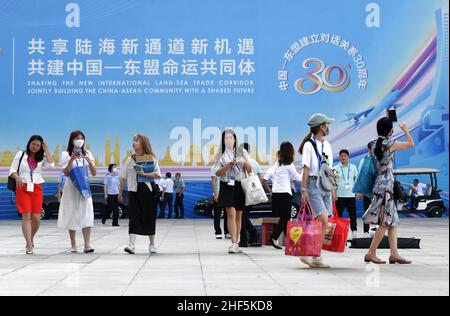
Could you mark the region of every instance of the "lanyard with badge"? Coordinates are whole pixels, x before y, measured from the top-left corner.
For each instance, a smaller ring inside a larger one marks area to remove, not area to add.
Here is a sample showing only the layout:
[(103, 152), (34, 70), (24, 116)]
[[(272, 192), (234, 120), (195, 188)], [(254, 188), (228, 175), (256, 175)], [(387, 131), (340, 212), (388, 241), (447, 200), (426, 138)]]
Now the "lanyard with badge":
[[(234, 188), (236, 180), (236, 176), (229, 175), (227, 185), (229, 186), (233, 186)], [(227, 157), (231, 159), (229, 160), (232, 161), (234, 160), (235, 152), (233, 152), (233, 157), (230, 157), (228, 152), (226, 152)], [(236, 165), (233, 165), (233, 173), (235, 173), (234, 168), (237, 168), (238, 170), (238, 172), (240, 172), (240, 168)]]
[(343, 167), (342, 164), (340, 166), (342, 177), (344, 181), (344, 188), (345, 190), (349, 190), (350, 188), (350, 165), (348, 165), (348, 169), (347, 178), (344, 177), (344, 171), (342, 167)]
[(31, 182), (28, 182), (27, 185), (27, 192), (34, 192), (34, 185), (33, 174), (34, 172), (37, 168), (37, 164), (36, 160), (31, 158), (32, 157), (28, 157), (27, 161), (29, 166), (30, 172), (30, 176)]

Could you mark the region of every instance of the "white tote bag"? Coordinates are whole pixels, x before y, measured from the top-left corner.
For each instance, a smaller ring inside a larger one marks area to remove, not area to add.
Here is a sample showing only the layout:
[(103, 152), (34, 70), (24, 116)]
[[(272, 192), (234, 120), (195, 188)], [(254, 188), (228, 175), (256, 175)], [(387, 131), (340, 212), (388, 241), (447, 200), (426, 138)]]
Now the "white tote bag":
[(251, 206), (259, 204), (269, 202), (260, 180), (257, 175), (249, 174), (246, 178), (241, 180), (241, 184), (246, 197), (246, 206)]

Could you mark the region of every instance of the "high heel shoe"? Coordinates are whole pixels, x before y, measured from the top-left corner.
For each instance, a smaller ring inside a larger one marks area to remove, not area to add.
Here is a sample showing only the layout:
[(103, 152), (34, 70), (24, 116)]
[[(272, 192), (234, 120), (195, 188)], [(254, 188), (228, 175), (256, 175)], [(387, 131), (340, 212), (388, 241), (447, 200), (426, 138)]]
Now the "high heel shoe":
[(376, 257), (369, 254), (366, 254), (364, 260), (367, 263), (372, 263), (380, 265), (386, 264), (386, 261), (384, 261)]
[(389, 261), (390, 264), (394, 264), (399, 263), (397, 264), (405, 265), (412, 264), (412, 261), (406, 260), (408, 259), (393, 257), (394, 256), (390, 256)]

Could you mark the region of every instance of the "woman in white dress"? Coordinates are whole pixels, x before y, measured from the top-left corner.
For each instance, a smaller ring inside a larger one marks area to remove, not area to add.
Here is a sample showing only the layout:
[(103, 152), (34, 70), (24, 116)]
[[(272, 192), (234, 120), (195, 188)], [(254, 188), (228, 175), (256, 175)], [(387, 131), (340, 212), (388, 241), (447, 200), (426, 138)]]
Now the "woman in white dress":
[[(59, 212), (58, 223), (58, 227), (64, 229), (68, 230), (71, 242), (71, 253), (77, 253), (76, 234), (77, 230), (82, 230), (84, 241), (84, 253), (93, 253), (94, 251), (90, 244), (90, 239), (91, 229), (94, 223), (94, 213), (92, 197), (83, 197), (76, 186), (69, 177), (64, 187), (64, 193), (62, 197)], [(68, 178), (73, 167), (87, 165), (92, 176), (96, 176), (96, 170), (93, 156), (90, 151), (85, 150), (85, 135), (80, 131), (73, 131), (70, 137), (67, 151), (62, 153), (61, 164), (64, 169), (64, 173)]]

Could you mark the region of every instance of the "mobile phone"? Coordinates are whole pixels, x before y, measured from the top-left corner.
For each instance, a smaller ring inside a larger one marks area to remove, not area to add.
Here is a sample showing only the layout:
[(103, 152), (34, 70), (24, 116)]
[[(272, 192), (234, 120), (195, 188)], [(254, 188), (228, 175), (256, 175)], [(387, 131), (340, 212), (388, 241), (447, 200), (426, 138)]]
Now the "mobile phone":
[(387, 116), (392, 122), (396, 122), (398, 121), (397, 116), (396, 108), (395, 107), (393, 108), (389, 108), (387, 111)]

